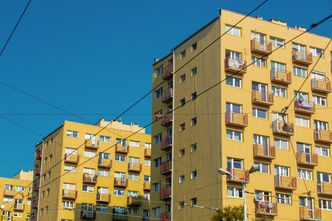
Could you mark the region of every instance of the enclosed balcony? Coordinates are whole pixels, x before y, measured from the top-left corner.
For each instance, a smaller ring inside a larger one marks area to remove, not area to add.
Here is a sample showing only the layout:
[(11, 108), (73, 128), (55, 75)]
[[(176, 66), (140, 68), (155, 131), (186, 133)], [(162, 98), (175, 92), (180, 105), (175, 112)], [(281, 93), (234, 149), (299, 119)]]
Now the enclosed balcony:
[(110, 159), (104, 159), (100, 158), (99, 160), (98, 158), (98, 167), (103, 168), (110, 169), (112, 166), (112, 160)]
[(162, 163), (161, 162), (160, 169), (160, 173), (163, 175), (167, 175), (171, 173), (172, 169), (172, 161), (170, 160), (168, 160), (166, 161)]
[(252, 91), (252, 103), (255, 104), (269, 106), (273, 105), (273, 95), (270, 93), (258, 91)]
[(317, 128), (314, 132), (314, 137), (316, 142), (320, 142), (330, 144), (332, 143), (332, 131), (322, 130), (318, 130)]
[(65, 154), (65, 158), (64, 162), (66, 163), (77, 164), (79, 161), (79, 155), (75, 154)]
[(318, 92), (320, 93), (324, 93), (326, 94), (331, 92), (331, 81), (327, 80), (329, 79), (324, 80), (312, 79), (311, 82), (311, 87), (312, 91)]
[(163, 91), (162, 98), (162, 102), (164, 103), (168, 103), (172, 101), (173, 95), (173, 89), (169, 87), (168, 87)]
[(14, 197), (16, 195), (16, 191), (14, 190), (4, 189), (4, 196), (10, 197)]
[(160, 145), (161, 145), (161, 150), (168, 150), (172, 148), (172, 136), (170, 135), (168, 135), (164, 138), (163, 138)]
[(117, 153), (124, 154), (128, 154), (129, 150), (129, 146), (126, 146), (122, 144), (118, 143), (119, 144), (116, 144), (115, 148), (115, 152)]
[(321, 220), (321, 209), (317, 208), (312, 209), (314, 208), (304, 207), (300, 207), (299, 210), (299, 215), (300, 221), (316, 221)]
[(172, 113), (170, 113), (166, 114), (166, 115), (162, 117), (161, 124), (162, 126), (167, 127), (171, 125), (172, 125)]
[(92, 149), (97, 150), (99, 147), (99, 141), (97, 140), (87, 139), (89, 140), (85, 140), (85, 148), (90, 149)]
[(246, 62), (241, 60), (229, 58), (225, 58), (225, 71), (228, 72), (239, 74), (245, 74), (247, 71)]
[(328, 197), (332, 197), (332, 183), (331, 183), (321, 182), (323, 183), (318, 183), (317, 186), (318, 193), (319, 195), (323, 195)]
[(226, 112), (225, 119), (226, 124), (232, 126), (244, 127), (248, 126), (248, 114), (239, 113), (231, 112)]
[(102, 193), (98, 193), (96, 197), (96, 202), (103, 203), (110, 203), (111, 201), (111, 195), (109, 194)]
[(151, 149), (147, 149), (147, 147), (144, 151), (144, 154), (145, 158), (150, 158), (151, 156)]
[(290, 136), (294, 135), (294, 124), (292, 123), (286, 123), (282, 121), (278, 120), (274, 120), (272, 124), (272, 129), (274, 134), (282, 135), (286, 136)]
[(24, 211), (24, 204), (22, 203), (15, 203), (14, 206), (14, 210), (17, 211)]
[(309, 66), (308, 65), (312, 64), (312, 55), (311, 53), (295, 51), (292, 51), (292, 57), (293, 63), (301, 65)]
[(144, 190), (146, 191), (150, 191), (151, 189), (151, 182), (144, 182), (143, 187)]
[(275, 188), (289, 190), (295, 190), (297, 187), (297, 181), (296, 177), (292, 177), (286, 176), (275, 175), (274, 179), (275, 183)]
[(97, 175), (85, 173), (83, 175), (83, 183), (94, 184), (98, 183), (97, 182)]
[(132, 172), (136, 172), (138, 173), (142, 171), (142, 164), (138, 163), (135, 163), (132, 162), (128, 163), (128, 171)]
[(272, 53), (272, 44), (266, 41), (267, 42), (262, 43), (258, 40), (256, 39), (252, 39), (251, 42), (251, 52), (264, 55), (268, 55)]
[(309, 153), (301, 152), (297, 152), (296, 155), (297, 163), (298, 165), (309, 166), (317, 166), (318, 164), (318, 155), (315, 153)]
[(74, 190), (63, 189), (62, 192), (62, 198), (65, 199), (75, 200), (77, 197), (77, 192), (78, 191)]
[(171, 186), (167, 186), (169, 185), (162, 187), (160, 190), (160, 199), (163, 200), (169, 200), (171, 197)]
[(255, 203), (255, 212), (256, 216), (276, 216), (278, 215), (277, 208), (277, 203), (268, 202), (258, 201), (256, 202)]
[(241, 183), (248, 182), (249, 180), (249, 171), (241, 169), (231, 168), (227, 168), (227, 171), (232, 174), (232, 176), (228, 175), (227, 176), (227, 180), (228, 182)]
[(131, 206), (136, 207), (141, 206), (142, 202), (142, 196), (128, 196), (127, 199), (127, 206)]
[(287, 85), (292, 83), (292, 73), (290, 72), (283, 71), (279, 70), (271, 69), (270, 73), (271, 77), (271, 81), (275, 83), (284, 84), (286, 84)]
[(270, 160), (275, 158), (276, 157), (276, 153), (275, 148), (273, 145), (272, 147), (259, 144), (254, 144), (253, 147), (253, 153), (254, 157), (264, 159)]
[(304, 114), (310, 114), (310, 115), (315, 113), (315, 104), (313, 102), (305, 101), (307, 100), (301, 101), (299, 100), (295, 100), (294, 103), (294, 108), (295, 112), (296, 112)]
[(161, 213), (160, 216), (160, 221), (171, 221), (171, 216), (170, 212), (163, 212), (165, 213)]
[(171, 78), (172, 78), (173, 74), (173, 65), (174, 64), (170, 63), (166, 65), (167, 66), (163, 68), (162, 77), (162, 79), (167, 80)]
[(128, 180), (124, 178), (114, 178), (114, 185), (115, 187), (119, 187), (126, 188), (128, 185)]
[(35, 154), (36, 161), (37, 160), (41, 160), (42, 156), (42, 152), (39, 150), (37, 150)]

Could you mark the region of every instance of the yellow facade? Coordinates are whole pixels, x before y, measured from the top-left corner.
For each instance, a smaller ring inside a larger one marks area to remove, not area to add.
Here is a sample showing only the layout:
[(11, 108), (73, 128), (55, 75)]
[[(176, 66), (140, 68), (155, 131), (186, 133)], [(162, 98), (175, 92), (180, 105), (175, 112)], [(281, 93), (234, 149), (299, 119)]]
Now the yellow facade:
[[(66, 220), (140, 220), (144, 217), (149, 215), (150, 169), (151, 145), (151, 136), (136, 124), (127, 125), (117, 121), (108, 122), (102, 119), (96, 125), (92, 125), (67, 121), (60, 127), (43, 139), (43, 141), (36, 145), (34, 182), (31, 215), (33, 220), (55, 220), (59, 221)], [(72, 171), (67, 173), (64, 171)]]
[(32, 192), (32, 188), (31, 184), (33, 176), (33, 172), (31, 171), (25, 172), (21, 170), (12, 178), (0, 178), (0, 192), (1, 220), (4, 221), (12, 221), (10, 220), (24, 221), (28, 220), (30, 216), (30, 209)]
[[(152, 110), (155, 118), (161, 120), (152, 126), (152, 180), (161, 182), (152, 182), (153, 187), (162, 186), (151, 191), (151, 216), (163, 220), (210, 220), (214, 213), (213, 208), (222, 208), (229, 205), (243, 205), (242, 183), (248, 176), (250, 168), (256, 163), (260, 170), (251, 174), (247, 184), (247, 220), (332, 220), (332, 188), (330, 146), (332, 142), (332, 133), (328, 126), (332, 124), (331, 110), (332, 104), (331, 94), (332, 44), (328, 48), (314, 69), (316, 74), (312, 74), (301, 89), (301, 93), (290, 106), (284, 119), (279, 113), (288, 105), (316, 62), (319, 55), (331, 39), (311, 33), (306, 33), (273, 52), (276, 48), (303, 32), (303, 27), (290, 28), (285, 22), (274, 20), (266, 21), (261, 18), (248, 17), (226, 35), (219, 37), (230, 27), (245, 16), (221, 9), (220, 16), (177, 46), (171, 54), (156, 62), (153, 67), (153, 85), (156, 91), (153, 95)], [(165, 141), (158, 142), (167, 136), (167, 131), (172, 140), (170, 147), (164, 148)], [(165, 165), (158, 165), (160, 157), (162, 163), (169, 159), (170, 163), (166, 165), (171, 172), (164, 172)], [(237, 178), (222, 175), (217, 172), (220, 167)], [(175, 109), (170, 120), (165, 115), (170, 109)], [(162, 188), (166, 185), (172, 192), (166, 197), (167, 191)], [(172, 92), (171, 99), (167, 99), (169, 87)], [(171, 72), (167, 69), (170, 62), (172, 66)], [(255, 64), (245, 67), (256, 60)], [(265, 56), (264, 60), (256, 59)], [(243, 179), (240, 183), (236, 178)]]

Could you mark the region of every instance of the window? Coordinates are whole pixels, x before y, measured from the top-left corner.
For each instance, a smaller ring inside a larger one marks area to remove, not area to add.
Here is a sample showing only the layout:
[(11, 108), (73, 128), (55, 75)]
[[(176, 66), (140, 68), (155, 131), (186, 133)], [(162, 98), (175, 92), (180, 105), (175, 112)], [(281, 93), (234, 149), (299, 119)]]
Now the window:
[(197, 176), (197, 170), (195, 170), (191, 172), (191, 178), (192, 180), (196, 178)]
[(180, 178), (178, 180), (180, 181), (177, 181), (181, 184), (184, 183), (185, 179), (185, 177), (186, 176), (182, 175), (178, 177)]
[[(21, 212), (13, 212), (13, 217), (23, 217), (23, 213)], [(47, 209), (49, 208), (47, 207), (46, 207)], [(47, 212), (47, 211), (46, 210), (46, 212)]]
[(179, 157), (183, 157), (185, 154), (185, 149), (183, 148), (179, 150)]
[(68, 137), (71, 137), (78, 138), (79, 134), (78, 131), (67, 130), (67, 133), (66, 133)]
[(186, 56), (186, 50), (182, 50), (184, 51), (180, 52), (180, 59), (184, 59)]
[(227, 187), (227, 195), (228, 197), (237, 198), (243, 198), (243, 189), (238, 187), (229, 187), (231, 186)]
[(63, 183), (63, 189), (66, 190), (75, 190), (76, 189), (76, 185), (75, 184), (67, 183)]
[(230, 86), (241, 88), (242, 86), (241, 87), (242, 83), (242, 79), (237, 77), (234, 77), (230, 75), (226, 75), (226, 84)]
[(228, 139), (236, 141), (242, 141), (243, 134), (242, 132), (228, 129), (226, 130), (227, 138)]
[(298, 142), (296, 143), (297, 149), (298, 152), (309, 153), (311, 152), (311, 146), (312, 145), (308, 144)]
[(185, 99), (186, 98), (182, 98), (179, 103), (179, 106), (184, 106), (186, 102)]
[(70, 165), (65, 165), (64, 168), (65, 173), (66, 172), (75, 173), (76, 171), (76, 166)]
[(183, 123), (179, 125), (179, 130), (180, 132), (185, 130), (185, 123)]
[(125, 162), (126, 160), (126, 156), (122, 155), (115, 155), (115, 161), (120, 162)]
[(274, 142), (275, 148), (283, 150), (288, 150), (289, 148), (289, 141), (284, 139), (276, 138), (275, 137)]
[(151, 177), (149, 176), (144, 175), (144, 182), (151, 182)]
[(17, 191), (24, 191), (24, 187), (22, 186), (16, 186), (15, 189)]
[(156, 208), (152, 208), (152, 213), (154, 217), (160, 217), (160, 207), (154, 207)]
[(161, 163), (161, 158), (158, 158), (154, 160), (154, 165), (155, 167), (159, 167)]
[(295, 122), (296, 126), (299, 126), (309, 128), (310, 126), (310, 119), (308, 118), (296, 116), (295, 118)]
[(128, 214), (132, 216), (138, 216), (139, 215), (139, 211), (138, 208), (135, 208), (131, 207), (129, 208), (128, 209)]
[(125, 173), (121, 172), (115, 172), (114, 175), (115, 178), (124, 179), (125, 179), (126, 175)]
[(271, 42), (272, 46), (279, 47), (284, 47), (284, 41), (285, 43), (284, 39), (276, 38), (278, 37), (272, 37), (271, 35), (270, 40), (270, 44)]
[(191, 94), (191, 98), (193, 101), (196, 100), (197, 96), (197, 92), (195, 92)]
[(239, 27), (234, 26), (233, 28), (233, 25), (227, 25), (226, 23), (225, 29), (226, 33), (230, 35), (235, 36), (241, 37), (241, 28)]
[(268, 111), (264, 109), (258, 108), (253, 108), (252, 111), (253, 116), (257, 118), (266, 119), (268, 119)]
[(316, 96), (318, 95), (313, 95), (313, 102), (318, 105), (325, 106), (327, 106), (327, 99), (326, 97)]
[(301, 179), (308, 180), (312, 180), (312, 171), (303, 169), (298, 169), (298, 178)]
[(111, 138), (108, 136), (100, 136), (100, 141), (103, 142), (107, 142), (107, 143), (111, 142)]
[(154, 188), (152, 188), (154, 192), (156, 192), (160, 191), (160, 183), (153, 183), (152, 187)]
[(286, 98), (287, 96), (287, 89), (285, 88), (276, 86), (272, 86), (272, 94), (275, 96)]
[(88, 158), (92, 158), (96, 156), (96, 153), (91, 151), (84, 151), (84, 156)]
[(180, 77), (180, 83), (187, 81), (186, 80), (186, 74), (182, 74)]
[(283, 166), (275, 165), (274, 170), (274, 174), (277, 176), (290, 176), (290, 168), (285, 166)]
[(86, 174), (94, 175), (95, 173), (95, 169), (91, 168), (83, 168), (83, 173)]
[(307, 75), (307, 69), (302, 68), (298, 67), (293, 67), (293, 74), (296, 76), (302, 77), (306, 77)]
[(155, 69), (156, 73), (156, 76), (158, 76), (162, 75), (163, 71), (163, 65), (161, 65)]
[(280, 193), (276, 193), (277, 201), (277, 203), (282, 204), (287, 204), (291, 205), (292, 203), (292, 196), (288, 194)]
[(252, 62), (254, 66), (259, 67), (266, 67), (266, 65), (267, 63), (265, 58), (261, 58), (253, 56), (252, 57)]
[(328, 130), (328, 122), (316, 120), (314, 120), (314, 125), (315, 129), (320, 130)]
[(114, 189), (114, 195), (117, 196), (124, 196), (125, 195), (125, 191), (121, 189)]
[(242, 57), (241, 53), (229, 50), (226, 50), (226, 58), (228, 58), (232, 60), (234, 60), (241, 61), (241, 57)]
[(191, 152), (194, 152), (198, 149), (197, 144), (198, 143), (193, 143), (195, 144), (191, 144)]
[(322, 172), (317, 172), (317, 182), (319, 183), (323, 183), (323, 182), (327, 183), (331, 183), (331, 174)]
[(162, 96), (163, 92), (163, 88), (161, 87), (162, 88), (157, 88), (159, 89), (155, 90), (155, 94), (156, 98), (158, 98)]
[(226, 105), (226, 112), (242, 113), (242, 105), (237, 104), (233, 103), (231, 103), (227, 102)]
[(185, 202), (183, 201), (179, 201), (179, 209), (181, 209), (185, 208)]
[(193, 67), (195, 68), (191, 69), (191, 76), (196, 76), (198, 72), (197, 67)]
[(227, 158), (227, 168), (243, 169), (243, 160), (239, 159), (229, 158)]
[(13, 202), (13, 198), (9, 197), (4, 197), (3, 200), (3, 202), (7, 203), (12, 202)]
[(255, 165), (258, 166), (257, 172), (262, 173), (269, 174), (270, 168), (269, 170), (270, 166), (270, 165), (266, 163), (256, 162), (255, 161)]
[(315, 148), (315, 153), (319, 155), (320, 156), (329, 157), (329, 148), (325, 147), (317, 146)]
[(130, 140), (129, 142), (129, 146), (132, 147), (140, 148), (138, 147), (140, 147), (140, 143), (141, 142), (137, 141)]
[(195, 117), (191, 119), (191, 126), (195, 126), (197, 123), (197, 117)]
[(88, 192), (93, 193), (94, 191), (94, 186), (83, 185), (82, 190), (82, 192)]
[(99, 169), (97, 172), (98, 176), (105, 176), (105, 177), (109, 176), (109, 170), (107, 170)]
[(197, 50), (197, 42), (196, 42), (192, 44), (191, 49), (192, 52), (196, 50)]
[(197, 205), (197, 198), (195, 197), (196, 198), (192, 198), (191, 201), (191, 206)]
[(323, 56), (323, 50), (318, 48), (310, 47), (310, 53), (312, 53), (312, 55), (318, 57)]
[(147, 166), (151, 166), (151, 160), (147, 159), (144, 160), (144, 165)]
[(138, 195), (139, 195), (137, 191), (128, 190), (128, 196), (134, 197), (138, 197)]
[(69, 209), (73, 209), (74, 207), (74, 202), (72, 201), (62, 201), (62, 208)]
[(332, 200), (328, 200), (323, 199), (319, 200), (319, 206), (321, 209), (328, 210), (332, 210)]
[(294, 91), (294, 95), (295, 95), (297, 101), (302, 100), (308, 101), (309, 97), (308, 93), (303, 92), (299, 91)]
[(154, 144), (159, 144), (161, 142), (162, 138), (162, 134), (161, 133), (156, 135), (153, 137), (153, 140)]

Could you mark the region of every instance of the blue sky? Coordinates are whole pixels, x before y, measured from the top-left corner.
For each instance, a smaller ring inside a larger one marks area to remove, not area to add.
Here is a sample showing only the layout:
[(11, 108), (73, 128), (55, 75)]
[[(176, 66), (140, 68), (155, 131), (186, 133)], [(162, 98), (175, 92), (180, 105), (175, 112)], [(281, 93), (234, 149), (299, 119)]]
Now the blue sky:
[[(80, 116), (93, 124), (100, 118), (111, 119), (151, 89), (151, 70), (153, 58), (165, 56), (172, 48), (189, 35), (218, 15), (218, 8), (223, 8), (246, 14), (262, 1), (254, 0), (209, 0), (205, 1), (191, 0), (170, 0), (166, 1), (156, 0), (124, 0), (120, 1), (108, 0), (93, 1), (89, 0), (33, 0), (31, 5), (0, 61), (0, 79), (18, 88), (47, 101), (75, 114), (90, 114)], [(11, 119), (40, 134), (38, 135), (0, 118), (0, 127), (1, 151), (0, 158), (1, 176), (12, 176), (21, 168), (26, 170), (33, 167), (34, 144), (41, 139), (40, 135), (46, 135), (61, 124), (65, 120), (83, 121), (0, 85), (0, 113)], [(257, 11), (253, 16), (262, 16), (266, 19), (274, 18), (287, 21), (290, 26), (307, 26), (332, 12), (332, 0), (304, 1), (271, 0)], [(1, 48), (27, 1), (28, 0), (0, 0), (0, 44)], [(121, 118), (126, 122), (136, 122), (142, 125), (149, 123), (151, 110), (151, 95)], [(331, 37), (332, 22), (328, 21), (313, 32)]]

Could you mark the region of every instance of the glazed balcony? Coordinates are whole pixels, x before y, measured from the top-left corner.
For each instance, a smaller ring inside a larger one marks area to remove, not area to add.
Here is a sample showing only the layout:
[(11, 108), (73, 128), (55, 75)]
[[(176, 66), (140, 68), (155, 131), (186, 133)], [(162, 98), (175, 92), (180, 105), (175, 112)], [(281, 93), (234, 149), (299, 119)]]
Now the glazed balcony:
[(112, 160), (110, 159), (104, 159), (100, 158), (99, 160), (98, 158), (98, 167), (103, 168), (109, 169), (112, 168)]
[(286, 176), (275, 175), (274, 179), (275, 187), (275, 188), (289, 190), (295, 190), (297, 187), (297, 181), (296, 177), (292, 177)]
[(166, 115), (162, 117), (161, 124), (162, 126), (167, 127), (171, 125), (172, 125), (172, 117), (173, 117), (172, 113), (170, 113), (166, 114)]
[(246, 63), (245, 61), (229, 58), (225, 58), (225, 71), (228, 72), (239, 74), (245, 74), (247, 71)]
[(330, 144), (332, 143), (332, 131), (322, 130), (318, 130), (317, 128), (314, 132), (315, 141), (318, 142), (320, 142)]
[(123, 145), (119, 143), (120, 144), (116, 144), (115, 148), (115, 152), (117, 153), (124, 154), (128, 154), (129, 150), (129, 146), (123, 146)]
[(160, 199), (163, 200), (169, 200), (171, 197), (171, 186), (165, 186), (161, 188), (160, 191)]
[(227, 171), (232, 174), (232, 176), (228, 175), (227, 176), (227, 180), (228, 182), (241, 183), (248, 182), (249, 180), (249, 171), (241, 169), (229, 168), (227, 168)]
[(41, 168), (39, 167), (35, 167), (34, 169), (34, 173), (36, 176), (40, 176), (41, 172)]
[(162, 163), (161, 162), (160, 169), (160, 173), (163, 175), (169, 175), (171, 173), (172, 169), (172, 161), (170, 160), (168, 160), (166, 161)]
[(278, 70), (272, 69), (271, 69), (270, 73), (271, 77), (271, 81), (275, 83), (285, 84), (287, 85), (292, 83), (292, 73), (290, 72), (286, 72)]
[(323, 80), (313, 79), (311, 81), (311, 87), (312, 91), (318, 92), (321, 93), (326, 93), (326, 94), (331, 92), (331, 81), (327, 80)]
[(168, 135), (164, 138), (163, 138), (160, 145), (161, 145), (161, 150), (168, 150), (172, 148), (172, 136), (170, 135)]
[(253, 147), (253, 153), (254, 157), (264, 159), (270, 160), (275, 158), (276, 156), (276, 154), (275, 147), (266, 146), (258, 144), (254, 144)]
[(138, 173), (142, 171), (142, 164), (138, 163), (135, 163), (132, 162), (128, 163), (128, 171), (133, 172), (134, 172)]
[(171, 64), (167, 64), (166, 67), (164, 67), (162, 74), (162, 79), (167, 80), (171, 78), (172, 78), (173, 74), (173, 64), (169, 63)]
[(232, 126), (244, 127), (248, 126), (248, 114), (239, 113), (231, 112), (226, 112), (225, 119), (226, 124)]
[(315, 153), (311, 153), (297, 152), (296, 155), (297, 163), (298, 165), (309, 166), (317, 166), (318, 164), (318, 155)]
[(319, 195), (323, 195), (328, 197), (332, 197), (332, 183), (331, 183), (321, 182), (323, 183), (318, 183), (317, 186), (318, 193)]
[(78, 164), (79, 160), (79, 155), (75, 154), (71, 154), (67, 153), (69, 154), (65, 154), (65, 163)]
[(98, 193), (96, 197), (96, 202), (103, 203), (110, 203), (111, 201), (111, 195), (109, 194)]
[(37, 156), (35, 156), (36, 160), (41, 160), (42, 158), (42, 152), (39, 150), (37, 150), (35, 155)]
[(252, 39), (251, 42), (251, 52), (264, 55), (268, 55), (272, 53), (272, 44), (266, 41), (263, 45), (259, 40), (255, 39)]
[(258, 201), (256, 202), (255, 203), (255, 214), (258, 216), (276, 216), (278, 215), (277, 208), (277, 203), (268, 202)]
[(62, 198), (65, 199), (75, 200), (77, 197), (77, 192), (78, 191), (74, 190), (63, 189), (62, 192)]
[(128, 185), (128, 180), (123, 178), (114, 178), (114, 185), (115, 187), (119, 187), (126, 188)]
[(316, 221), (321, 220), (321, 210), (318, 208), (310, 209), (312, 208), (306, 207), (300, 207), (299, 210), (299, 215), (300, 221)]
[(92, 220), (96, 219), (96, 210), (94, 209), (92, 210), (81, 210), (80, 218), (86, 220)]
[(141, 206), (142, 204), (142, 196), (128, 196), (127, 199), (127, 206), (135, 206), (133, 207)]
[(83, 176), (83, 183), (94, 184), (98, 183), (97, 182), (97, 175), (84, 173)]
[(17, 211), (24, 211), (24, 207), (25, 207), (23, 203), (15, 203), (14, 206), (14, 210)]
[(10, 197), (14, 197), (16, 195), (16, 191), (14, 190), (4, 189), (4, 196)]
[(307, 101), (305, 100), (301, 102), (299, 100), (295, 100), (294, 103), (294, 110), (299, 113), (306, 114), (314, 114), (315, 112), (315, 104), (312, 102)]
[(285, 124), (284, 122), (279, 120), (274, 120), (272, 124), (272, 129), (274, 134), (282, 135), (286, 136), (290, 136), (294, 135), (294, 125), (293, 123), (289, 123)]
[(151, 182), (144, 182), (143, 187), (144, 190), (146, 191), (150, 191), (151, 189)]
[(305, 52), (303, 53), (296, 51), (292, 51), (292, 57), (293, 63), (297, 63), (296, 64), (308, 66), (308, 65), (312, 64), (312, 54), (310, 53)]
[(165, 213), (161, 213), (160, 216), (160, 221), (171, 221), (171, 214), (168, 212), (163, 212)]
[(164, 103), (168, 103), (172, 101), (173, 95), (173, 89), (169, 87), (168, 87), (163, 91), (162, 98), (162, 102)]
[(252, 91), (252, 103), (254, 104), (270, 106), (273, 105), (273, 97), (272, 93), (269, 93), (265, 92), (265, 93), (258, 91)]
[(151, 149), (145, 149), (144, 151), (144, 155), (146, 158), (150, 158), (151, 156)]
[(85, 148), (90, 149), (97, 150), (99, 147), (99, 141), (97, 140), (88, 139), (90, 140), (85, 140)]

